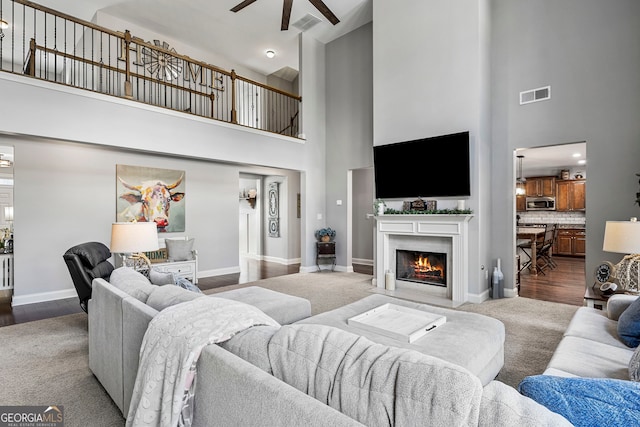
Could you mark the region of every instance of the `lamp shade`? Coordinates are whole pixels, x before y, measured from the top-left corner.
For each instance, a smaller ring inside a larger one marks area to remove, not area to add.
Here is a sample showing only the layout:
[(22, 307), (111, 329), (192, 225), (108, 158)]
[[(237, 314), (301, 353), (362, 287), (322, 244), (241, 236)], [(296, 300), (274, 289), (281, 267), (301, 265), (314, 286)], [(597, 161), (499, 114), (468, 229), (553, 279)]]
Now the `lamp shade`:
[(610, 252), (630, 254), (640, 253), (640, 222), (634, 221), (608, 221), (606, 222), (603, 246), (603, 251)]
[(4, 217), (5, 221), (13, 221), (14, 219), (14, 211), (13, 206), (5, 206), (4, 209)]
[(129, 253), (142, 252), (155, 250), (159, 249), (157, 231), (157, 226), (155, 222), (120, 222), (112, 224), (111, 241), (110, 250), (114, 253)]

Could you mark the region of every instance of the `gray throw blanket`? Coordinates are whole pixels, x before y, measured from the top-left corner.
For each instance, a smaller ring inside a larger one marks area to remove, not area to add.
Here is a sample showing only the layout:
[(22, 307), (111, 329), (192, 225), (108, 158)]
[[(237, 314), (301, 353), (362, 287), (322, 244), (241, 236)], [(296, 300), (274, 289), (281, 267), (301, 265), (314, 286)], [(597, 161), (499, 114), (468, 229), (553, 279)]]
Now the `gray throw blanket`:
[[(205, 297), (182, 303), (163, 310), (152, 319), (145, 334), (140, 352), (140, 361), (126, 426), (165, 426), (170, 427), (191, 425), (193, 412), (193, 393), (195, 389), (196, 365), (202, 349), (207, 345), (226, 341), (237, 333), (253, 326), (260, 325), (280, 326), (277, 322), (255, 307), (240, 302), (219, 298)], [(215, 381), (215, 377), (207, 380)]]

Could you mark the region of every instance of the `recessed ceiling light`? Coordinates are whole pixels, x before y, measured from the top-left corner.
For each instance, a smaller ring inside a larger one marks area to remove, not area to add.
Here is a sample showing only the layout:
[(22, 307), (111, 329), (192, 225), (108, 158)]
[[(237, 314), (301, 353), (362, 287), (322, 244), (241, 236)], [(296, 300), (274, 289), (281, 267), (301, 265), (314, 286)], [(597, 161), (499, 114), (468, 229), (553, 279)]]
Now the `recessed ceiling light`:
[(575, 158), (581, 157), (581, 154), (579, 153), (574, 153), (572, 156)]
[(586, 164), (586, 160), (580, 160), (579, 159), (578, 164), (582, 165)]
[(8, 22), (4, 20), (0, 20), (0, 29), (7, 29), (9, 26)]
[(277, 53), (273, 50), (270, 49), (265, 52), (265, 53), (268, 58), (274, 58), (276, 54)]

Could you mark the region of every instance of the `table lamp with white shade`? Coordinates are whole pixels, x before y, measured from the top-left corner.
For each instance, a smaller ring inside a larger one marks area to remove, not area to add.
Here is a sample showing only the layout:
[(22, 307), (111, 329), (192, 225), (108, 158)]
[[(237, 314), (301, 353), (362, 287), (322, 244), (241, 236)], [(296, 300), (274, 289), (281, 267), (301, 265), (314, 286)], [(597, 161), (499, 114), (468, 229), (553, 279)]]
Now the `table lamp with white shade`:
[(142, 252), (158, 250), (159, 248), (157, 232), (157, 226), (155, 222), (118, 222), (112, 224), (111, 241), (110, 249), (112, 253), (118, 253), (122, 255), (124, 265), (136, 266), (127, 262), (134, 254), (137, 255)]
[(603, 251), (628, 254), (616, 265), (615, 274), (623, 290), (629, 291), (638, 292), (640, 279), (640, 223), (635, 217), (627, 221), (606, 221), (603, 247)]

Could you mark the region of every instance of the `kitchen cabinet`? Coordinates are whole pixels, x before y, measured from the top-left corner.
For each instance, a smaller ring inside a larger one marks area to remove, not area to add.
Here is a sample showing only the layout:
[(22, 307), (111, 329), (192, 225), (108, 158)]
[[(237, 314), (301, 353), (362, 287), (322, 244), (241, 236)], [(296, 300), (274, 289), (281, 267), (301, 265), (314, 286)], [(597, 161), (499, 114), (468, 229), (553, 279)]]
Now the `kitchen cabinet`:
[(546, 176), (544, 177), (526, 177), (525, 188), (526, 196), (531, 197), (551, 197), (555, 196), (556, 190), (556, 176)]
[(556, 181), (556, 210), (560, 212), (579, 211), (584, 211), (586, 208), (586, 184), (585, 180), (565, 180), (565, 181)]
[(586, 231), (583, 229), (559, 229), (557, 239), (552, 250), (554, 255), (582, 256), (586, 256)]
[(526, 196), (522, 195), (517, 195), (516, 198), (516, 211), (518, 212), (522, 212), (526, 211)]

